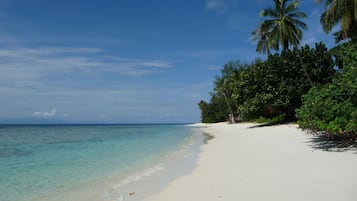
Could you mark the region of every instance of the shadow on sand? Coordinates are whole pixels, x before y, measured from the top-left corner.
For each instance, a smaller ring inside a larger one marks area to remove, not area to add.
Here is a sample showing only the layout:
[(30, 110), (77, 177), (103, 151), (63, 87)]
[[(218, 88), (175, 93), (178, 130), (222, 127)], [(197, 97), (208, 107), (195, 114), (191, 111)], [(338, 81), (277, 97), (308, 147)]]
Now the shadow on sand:
[[(320, 134), (309, 131), (305, 131), (307, 134), (311, 136), (309, 141), (305, 142), (314, 149), (317, 149), (325, 151), (334, 152), (338, 152), (353, 151), (355, 155), (356, 153), (357, 155), (357, 138), (346, 138)], [(258, 128), (275, 126), (285, 124), (294, 123), (292, 122), (278, 122), (274, 123), (265, 123), (252, 126), (248, 127), (250, 129)]]
[(215, 138), (214, 137), (214, 136), (209, 134), (205, 132), (203, 132), (204, 136), (204, 144), (207, 144), (208, 142), (209, 141)]
[(337, 152), (353, 151), (355, 155), (356, 153), (357, 155), (357, 140), (355, 139), (334, 138), (330, 137), (332, 136), (322, 135), (317, 135), (315, 134), (310, 140), (306, 142), (309, 146), (315, 149), (319, 149), (324, 151)]
[(269, 127), (273, 126), (287, 124), (292, 123), (294, 122), (287, 122), (283, 121), (285, 122), (281, 122), (267, 123), (263, 123), (256, 125), (248, 127), (249, 129), (260, 128), (265, 127)]

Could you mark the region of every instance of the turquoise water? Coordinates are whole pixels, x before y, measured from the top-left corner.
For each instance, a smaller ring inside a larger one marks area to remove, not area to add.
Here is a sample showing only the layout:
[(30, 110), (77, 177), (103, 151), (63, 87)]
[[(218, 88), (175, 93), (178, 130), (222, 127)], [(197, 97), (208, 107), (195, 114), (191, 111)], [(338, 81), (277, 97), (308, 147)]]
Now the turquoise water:
[(58, 189), (69, 186), (74, 187), (99, 180), (114, 175), (121, 175), (125, 179), (125, 175), (141, 168), (147, 168), (156, 163), (168, 153), (179, 150), (192, 136), (193, 132), (191, 128), (183, 125), (98, 125), (66, 126), (0, 126), (0, 201), (13, 201), (36, 200), (49, 193)]

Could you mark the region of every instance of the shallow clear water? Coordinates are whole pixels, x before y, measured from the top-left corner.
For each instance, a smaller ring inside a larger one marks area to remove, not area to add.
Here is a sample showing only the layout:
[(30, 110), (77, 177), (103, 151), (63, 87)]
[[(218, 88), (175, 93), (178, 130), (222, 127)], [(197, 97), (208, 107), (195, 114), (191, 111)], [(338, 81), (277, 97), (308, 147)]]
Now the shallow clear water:
[(122, 175), (124, 179), (126, 173), (142, 168), (147, 168), (169, 152), (177, 151), (192, 135), (192, 128), (181, 125), (98, 125), (66, 126), (0, 126), (0, 201), (21, 201), (39, 198), (47, 193), (63, 187), (79, 185), (114, 175)]

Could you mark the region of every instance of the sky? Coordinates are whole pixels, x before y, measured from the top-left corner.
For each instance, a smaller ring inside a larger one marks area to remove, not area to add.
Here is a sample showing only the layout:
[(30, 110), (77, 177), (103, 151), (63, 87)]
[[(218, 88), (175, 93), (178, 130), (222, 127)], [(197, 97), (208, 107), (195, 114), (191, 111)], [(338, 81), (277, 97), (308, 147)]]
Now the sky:
[[(200, 112), (198, 106), (200, 100), (209, 100), (215, 77), (219, 75), (223, 65), (230, 61), (250, 62), (262, 56), (255, 52), (255, 42), (251, 42), (251, 33), (263, 19), (259, 18), (259, 12), (272, 5), (273, 0), (101, 0), (0, 0), (0, 123), (191, 123), (200, 121)], [(309, 17), (306, 21), (308, 28), (301, 43), (311, 45), (322, 40), (329, 48), (334, 46), (333, 36), (323, 33), (319, 19), (324, 6), (315, 4), (313, 0), (300, 0), (300, 10), (306, 13)]]

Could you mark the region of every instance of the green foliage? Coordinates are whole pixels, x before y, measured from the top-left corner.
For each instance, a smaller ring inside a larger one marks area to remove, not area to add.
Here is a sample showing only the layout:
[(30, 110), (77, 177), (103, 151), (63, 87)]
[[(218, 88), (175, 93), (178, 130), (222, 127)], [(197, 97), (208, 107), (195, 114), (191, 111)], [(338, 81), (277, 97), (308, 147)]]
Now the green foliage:
[(286, 121), (286, 117), (285, 114), (282, 114), (275, 117), (271, 118), (263, 118), (263, 117), (256, 120), (255, 121), (255, 122), (260, 123), (276, 124), (282, 123)]
[(334, 83), (312, 88), (303, 98), (304, 102), (303, 106), (297, 111), (297, 113), (299, 120), (298, 122), (301, 127), (323, 132), (341, 134), (346, 133), (357, 132), (357, 122), (353, 121), (352, 114), (357, 111), (357, 107), (352, 104), (350, 100), (350, 95), (346, 91), (344, 87), (336, 85), (336, 82), (343, 82), (342, 80), (338, 80), (333, 82)]
[[(249, 120), (262, 118), (271, 119), (278, 116), (282, 116), (287, 120), (293, 120), (296, 118), (294, 111), (302, 105), (301, 96), (309, 91), (311, 87), (305, 75), (305, 71), (316, 85), (330, 82), (335, 73), (333, 60), (327, 49), (322, 43), (317, 43), (313, 49), (308, 46), (290, 51), (285, 51), (280, 54), (269, 55), (266, 61), (257, 60), (250, 64), (243, 64), (239, 62), (231, 62), (225, 65), (222, 70), (222, 75), (216, 78), (214, 92), (210, 101), (204, 109), (201, 108), (203, 122), (212, 122), (226, 120), (229, 113), (238, 114), (242, 120)], [(299, 58), (303, 59), (305, 70), (302, 67)]]
[(332, 83), (330, 83), (313, 87), (303, 98), (303, 104), (301, 108), (297, 110), (298, 122), (300, 127), (330, 134), (353, 136), (357, 137), (357, 44), (350, 42), (336, 47), (333, 51), (336, 57), (336, 59), (341, 65), (343, 67), (338, 76), (333, 79)]
[(253, 40), (258, 41), (257, 46), (257, 52), (267, 53), (269, 54), (271, 49), (278, 50), (281, 46), (284, 50), (288, 50), (290, 46), (296, 47), (300, 42), (303, 34), (302, 29), (306, 30), (307, 26), (301, 19), (307, 18), (307, 15), (304, 13), (299, 11), (298, 6), (299, 2), (296, 0), (273, 0), (274, 2), (273, 7), (267, 8), (261, 11), (260, 16), (266, 19), (259, 25), (258, 29), (252, 32)]
[(335, 56), (337, 65), (342, 69), (345, 67), (343, 66), (352, 67), (356, 67), (357, 65), (357, 42), (351, 42), (344, 43), (331, 49), (331, 53)]
[(216, 95), (212, 95), (210, 102), (208, 103), (202, 100), (199, 104), (199, 105), (201, 112), (201, 122), (204, 123), (214, 123), (219, 122), (226, 121), (229, 113), (229, 110), (226, 103), (222, 97)]
[(246, 120), (260, 118), (272, 118), (283, 113), (288, 120), (295, 120), (295, 110), (301, 106), (301, 96), (306, 93), (311, 87), (305, 75), (296, 52), (301, 55), (302, 60), (304, 61), (306, 70), (310, 77), (314, 83), (324, 83), (331, 82), (333, 76), (335, 72), (333, 68), (334, 63), (331, 56), (324, 45), (320, 43), (313, 48), (306, 46), (299, 50), (285, 51), (280, 54), (270, 55), (267, 60), (263, 62), (259, 61), (252, 64), (250, 68), (246, 69), (245, 72), (240, 73), (241, 78), (237, 85), (235, 96), (239, 104), (238, 111), (242, 118)]
[(248, 64), (243, 64), (238, 61), (233, 61), (224, 65), (221, 71), (221, 76), (217, 76), (214, 85), (214, 91), (211, 95), (210, 102), (201, 101), (199, 104), (201, 112), (201, 121), (204, 123), (209, 123), (225, 121), (227, 120), (230, 113), (234, 113), (237, 109), (237, 105), (233, 96), (235, 81), (236, 81), (235, 76), (237, 72), (243, 69), (247, 68)]
[(315, 2), (319, 3), (323, 1), (325, 2), (325, 10), (321, 16), (320, 21), (325, 32), (328, 33), (332, 30), (334, 26), (339, 25), (341, 26), (341, 30), (337, 31), (334, 35), (335, 37), (336, 43), (346, 39), (350, 38), (355, 41), (357, 40), (357, 2), (356, 0), (315, 0)]

